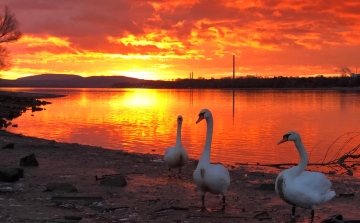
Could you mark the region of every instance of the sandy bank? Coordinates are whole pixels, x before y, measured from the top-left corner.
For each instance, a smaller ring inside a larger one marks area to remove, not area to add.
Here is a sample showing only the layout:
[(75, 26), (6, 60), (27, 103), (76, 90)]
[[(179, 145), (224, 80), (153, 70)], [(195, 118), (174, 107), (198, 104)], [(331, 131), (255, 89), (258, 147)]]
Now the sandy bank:
[[(196, 167), (193, 159), (183, 170), (182, 179), (174, 178), (168, 179), (165, 164), (154, 161), (163, 157), (159, 155), (141, 154), (124, 152), (77, 144), (62, 143), (14, 134), (0, 130), (0, 148), (7, 143), (14, 143), (14, 149), (0, 149), (0, 166), (18, 166), (22, 157), (34, 153), (39, 163), (39, 167), (24, 167), (24, 178), (14, 183), (8, 183), (0, 182), (0, 222), (72, 222), (64, 220), (64, 216), (75, 216), (82, 217), (81, 222), (257, 222), (263, 218), (262, 222), (290, 222), (291, 207), (278, 198), (273, 190), (259, 190), (261, 183), (274, 183), (276, 177), (280, 170), (273, 169), (227, 166), (230, 172), (231, 183), (227, 197), (227, 206), (225, 212), (218, 211), (221, 206), (221, 197), (210, 194), (206, 195), (205, 200), (208, 211), (200, 213), (201, 200), (193, 182), (192, 175)], [(356, 193), (353, 197), (338, 197), (316, 209), (315, 215), (316, 223), (334, 214), (341, 214), (348, 219), (357, 219), (360, 200), (358, 195), (360, 186), (360, 180), (355, 178), (342, 176), (331, 177), (333, 188), (337, 193)], [(120, 188), (102, 186), (94, 177), (117, 173), (123, 174), (127, 181), (127, 186)], [(45, 185), (50, 182), (70, 183), (78, 189), (78, 193), (66, 193), (44, 192)], [(64, 196), (101, 197), (103, 201), (81, 200), (52, 200), (53, 196)], [(297, 213), (297, 222), (306, 221), (310, 216), (310, 211), (298, 208)], [(266, 210), (268, 214), (257, 215)]]

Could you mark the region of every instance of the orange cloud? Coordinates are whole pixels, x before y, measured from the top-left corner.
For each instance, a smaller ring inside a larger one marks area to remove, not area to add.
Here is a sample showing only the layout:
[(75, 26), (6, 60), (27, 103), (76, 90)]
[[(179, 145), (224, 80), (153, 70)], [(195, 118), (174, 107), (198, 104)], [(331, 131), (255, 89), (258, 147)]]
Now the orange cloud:
[(187, 78), (190, 71), (194, 71), (194, 75), (205, 77), (219, 77), (232, 75), (232, 55), (236, 55), (236, 64), (239, 74), (257, 74), (263, 76), (274, 76), (333, 74), (335, 68), (346, 67), (353, 69), (357, 66), (360, 49), (360, 3), (356, 0), (333, 1), (293, 0), (168, 0), (108, 0), (104, 2), (83, 0), (64, 0), (60, 2), (40, 0), (31, 4), (26, 0), (5, 0), (0, 3), (0, 8), (7, 4), (19, 21), (24, 37), (15, 44), (8, 44), (7, 48), (11, 51), (13, 66), (11, 70), (1, 73), (3, 77), (12, 79), (26, 75), (44, 73), (72, 73), (86, 76), (95, 75), (128, 75), (134, 77), (154, 79), (172, 79), (180, 77)]

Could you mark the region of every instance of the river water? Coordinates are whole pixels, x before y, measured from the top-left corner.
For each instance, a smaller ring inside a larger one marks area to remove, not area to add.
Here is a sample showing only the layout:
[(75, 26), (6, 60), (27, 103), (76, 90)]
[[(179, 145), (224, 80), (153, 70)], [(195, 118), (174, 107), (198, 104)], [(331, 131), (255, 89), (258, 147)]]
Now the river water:
[[(54, 89), (10, 88), (4, 90), (49, 93), (68, 95), (66, 97), (47, 99), (53, 103), (45, 106), (46, 110), (32, 113), (30, 110), (11, 122), (18, 124), (19, 128), (8, 127), (8, 131), (16, 133), (64, 142), (92, 145), (117, 150), (123, 150), (134, 152), (164, 154), (166, 148), (175, 145), (177, 126), (176, 120), (178, 115), (182, 115), (184, 120), (182, 127), (182, 143), (191, 158), (199, 158), (204, 147), (206, 135), (206, 121), (195, 124), (201, 110), (205, 108), (211, 110), (214, 120), (214, 129), (211, 154), (211, 161), (230, 164), (239, 163), (259, 163), (263, 164), (300, 162), (296, 148), (292, 142), (277, 145), (285, 133), (292, 130), (299, 132), (310, 157), (310, 163), (322, 161), (326, 155), (325, 162), (331, 159), (341, 150), (341, 154), (353, 148), (360, 143), (360, 137), (356, 137), (360, 130), (360, 91), (319, 90), (224, 90), (168, 89)], [(333, 142), (344, 133), (341, 138), (327, 151)], [(345, 144), (347, 139), (351, 139), (349, 143)]]

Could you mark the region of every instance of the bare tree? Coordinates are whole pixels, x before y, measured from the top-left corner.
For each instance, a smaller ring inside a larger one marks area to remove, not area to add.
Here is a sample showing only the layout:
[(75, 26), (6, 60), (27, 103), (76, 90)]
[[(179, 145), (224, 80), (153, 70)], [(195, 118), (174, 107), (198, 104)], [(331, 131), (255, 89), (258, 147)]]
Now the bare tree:
[[(19, 25), (18, 21), (16, 20), (15, 15), (11, 13), (8, 7), (6, 6), (4, 11), (4, 15), (0, 15), (0, 44), (5, 43), (15, 42), (21, 38), (22, 34), (18, 29)], [(2, 70), (6, 69), (10, 67), (10, 63), (7, 60), (9, 53), (9, 51), (4, 47), (0, 45), (0, 70)]]

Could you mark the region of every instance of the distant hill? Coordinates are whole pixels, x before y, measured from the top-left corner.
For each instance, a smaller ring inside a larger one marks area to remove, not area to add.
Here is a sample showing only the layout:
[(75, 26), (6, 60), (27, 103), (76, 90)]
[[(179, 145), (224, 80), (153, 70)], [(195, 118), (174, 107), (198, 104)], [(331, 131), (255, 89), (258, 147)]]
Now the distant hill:
[(139, 79), (122, 76), (99, 76), (83, 77), (78, 75), (58, 74), (42, 74), (38, 75), (20, 78), (13, 80), (0, 79), (0, 87), (38, 87), (61, 88), (110, 88), (116, 83), (129, 83), (134, 84), (139, 83), (144, 81), (143, 79)]
[(18, 81), (45, 81), (43, 80), (50, 81), (65, 81), (73, 78), (80, 77), (82, 77), (78, 75), (66, 74), (40, 74), (42, 75), (37, 75), (20, 78), (16, 79)]

